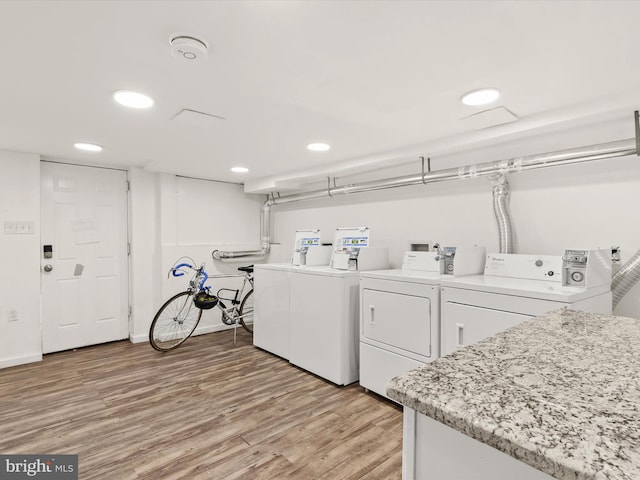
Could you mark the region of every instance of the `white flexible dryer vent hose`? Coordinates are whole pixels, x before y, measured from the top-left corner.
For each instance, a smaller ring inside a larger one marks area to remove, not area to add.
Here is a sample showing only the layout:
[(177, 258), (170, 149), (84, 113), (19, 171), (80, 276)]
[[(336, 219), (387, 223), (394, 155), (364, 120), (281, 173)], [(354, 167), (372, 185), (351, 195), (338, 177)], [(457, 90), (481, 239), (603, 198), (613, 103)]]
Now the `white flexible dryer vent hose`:
[(612, 283), (613, 307), (614, 309), (620, 301), (628, 292), (640, 279), (640, 250), (638, 250), (632, 258), (624, 264), (618, 272), (613, 276)]
[(508, 207), (509, 198), (510, 194), (508, 182), (505, 175), (500, 174), (491, 177), (493, 188), (493, 207), (498, 226), (499, 234), (499, 253), (514, 253), (514, 238), (510, 215)]

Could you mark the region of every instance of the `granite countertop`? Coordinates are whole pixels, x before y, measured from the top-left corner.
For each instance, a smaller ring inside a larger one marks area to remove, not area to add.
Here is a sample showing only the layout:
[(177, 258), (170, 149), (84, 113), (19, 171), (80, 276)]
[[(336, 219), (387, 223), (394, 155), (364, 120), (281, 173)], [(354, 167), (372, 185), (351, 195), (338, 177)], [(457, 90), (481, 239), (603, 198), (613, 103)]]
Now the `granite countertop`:
[(538, 317), (391, 380), (386, 391), (390, 397), (469, 436), (508, 454), (558, 479), (640, 479), (640, 319), (592, 314), (570, 310), (557, 310), (546, 315)]

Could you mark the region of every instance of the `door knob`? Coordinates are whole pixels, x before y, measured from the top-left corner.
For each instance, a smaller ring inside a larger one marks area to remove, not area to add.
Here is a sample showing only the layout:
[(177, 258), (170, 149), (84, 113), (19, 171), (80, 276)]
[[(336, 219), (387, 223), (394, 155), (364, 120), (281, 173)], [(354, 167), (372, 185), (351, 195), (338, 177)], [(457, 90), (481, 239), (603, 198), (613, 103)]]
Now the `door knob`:
[(53, 266), (50, 264), (45, 264), (43, 268), (45, 272), (51, 272), (53, 270)]

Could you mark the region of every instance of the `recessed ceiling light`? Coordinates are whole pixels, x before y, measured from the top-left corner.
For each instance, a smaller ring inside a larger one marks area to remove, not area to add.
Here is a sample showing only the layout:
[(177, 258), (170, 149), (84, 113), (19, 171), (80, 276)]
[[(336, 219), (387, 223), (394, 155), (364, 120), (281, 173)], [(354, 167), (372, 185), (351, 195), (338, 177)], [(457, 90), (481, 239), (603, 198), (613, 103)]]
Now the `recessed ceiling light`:
[(236, 166), (231, 168), (231, 171), (235, 173), (246, 173), (250, 170), (248, 168), (240, 166)]
[(494, 101), (500, 96), (500, 92), (494, 88), (484, 88), (471, 91), (462, 96), (461, 100), (463, 104), (472, 106), (483, 105), (490, 103)]
[(135, 92), (122, 90), (114, 92), (113, 97), (116, 101), (122, 105), (130, 108), (143, 109), (148, 108), (152, 106), (154, 102), (149, 96)]
[(307, 145), (307, 149), (314, 151), (326, 151), (330, 149), (331, 148), (329, 144), (323, 143), (312, 143)]
[(94, 152), (98, 152), (103, 150), (103, 147), (99, 145), (95, 144), (87, 143), (75, 143), (74, 146), (77, 149), (85, 151)]

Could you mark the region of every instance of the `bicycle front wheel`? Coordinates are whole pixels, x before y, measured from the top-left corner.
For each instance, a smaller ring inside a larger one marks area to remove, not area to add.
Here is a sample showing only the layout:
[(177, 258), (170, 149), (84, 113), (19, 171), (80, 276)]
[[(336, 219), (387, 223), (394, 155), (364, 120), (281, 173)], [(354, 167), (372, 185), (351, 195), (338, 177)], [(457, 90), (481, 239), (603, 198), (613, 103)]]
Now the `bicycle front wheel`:
[(185, 291), (175, 295), (164, 304), (156, 314), (151, 325), (149, 335), (149, 340), (152, 347), (158, 351), (165, 352), (173, 349), (177, 347), (181, 344), (192, 334), (199, 322), (202, 314), (202, 310), (196, 307), (193, 301), (193, 294), (189, 291)]
[(243, 328), (250, 333), (253, 333), (253, 319), (254, 305), (253, 288), (245, 295), (241, 303), (239, 311), (239, 321)]

